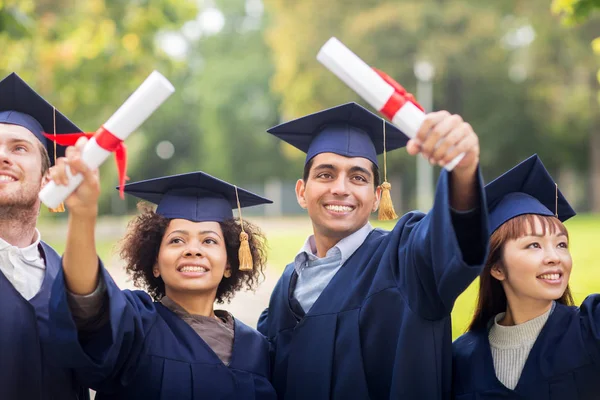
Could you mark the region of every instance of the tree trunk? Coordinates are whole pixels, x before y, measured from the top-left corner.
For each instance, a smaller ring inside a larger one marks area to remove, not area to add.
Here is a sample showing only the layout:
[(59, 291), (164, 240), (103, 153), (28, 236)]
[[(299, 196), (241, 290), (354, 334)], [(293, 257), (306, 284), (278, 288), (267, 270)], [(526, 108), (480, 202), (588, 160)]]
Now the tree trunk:
[(557, 178), (558, 187), (559, 189), (571, 205), (577, 210), (580, 209), (581, 202), (587, 202), (587, 193), (580, 191), (582, 184), (585, 184), (585, 180), (578, 176), (574, 168), (565, 164), (560, 167)]
[(591, 102), (590, 109), (593, 116), (590, 135), (589, 171), (590, 187), (589, 195), (590, 203), (590, 211), (594, 213), (600, 213), (600, 102), (600, 98), (598, 94), (600, 90), (596, 73), (591, 74)]
[(452, 60), (448, 60), (448, 75), (446, 87), (446, 91), (447, 95), (446, 100), (446, 109), (455, 114), (461, 114), (463, 110), (463, 78), (459, 68), (454, 67), (455, 62)]
[(597, 118), (596, 121), (593, 125), (590, 140), (590, 165), (589, 169), (590, 183), (590, 211), (594, 213), (600, 213), (600, 122)]

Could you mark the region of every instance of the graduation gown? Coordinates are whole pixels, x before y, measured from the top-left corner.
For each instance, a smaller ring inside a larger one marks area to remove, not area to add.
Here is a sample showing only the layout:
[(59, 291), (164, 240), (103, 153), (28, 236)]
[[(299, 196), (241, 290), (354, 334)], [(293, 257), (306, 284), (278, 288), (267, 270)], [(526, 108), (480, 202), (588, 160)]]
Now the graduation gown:
[(450, 397), (451, 371), (451, 332), (450, 313), (456, 298), (480, 273), (487, 254), (488, 235), (486, 206), (480, 178), (479, 183), (479, 205), (477, 210), (466, 215), (451, 213), (448, 196), (449, 174), (442, 172), (437, 188), (434, 206), (428, 214), (413, 212), (402, 217), (391, 232), (375, 229), (335, 275), (305, 316), (291, 300), (295, 273), (293, 264), (288, 265), (273, 292), (268, 309), (261, 315), (257, 329), (267, 336), (272, 346), (272, 381), (281, 399), (446, 399)]
[(60, 256), (48, 245), (40, 241), (40, 250), (46, 266), (45, 275), (39, 292), (27, 302), (4, 275), (0, 272), (0, 398), (9, 400), (64, 399), (89, 399), (89, 390), (76, 385), (72, 371), (57, 366), (48, 350), (48, 344), (45, 340), (48, 335), (48, 311), (51, 288), (60, 268)]
[(74, 368), (79, 379), (97, 392), (96, 399), (190, 400), (211, 399), (276, 399), (275, 392), (268, 380), (269, 372), (268, 343), (264, 337), (238, 320), (234, 320), (234, 341), (230, 365), (226, 366), (193, 329), (180, 318), (160, 303), (152, 301), (149, 295), (142, 291), (120, 290), (105, 269), (100, 269), (106, 283), (109, 299), (109, 322), (101, 329), (90, 334), (78, 333), (72, 318), (67, 301), (62, 268), (54, 285), (50, 305), (50, 325), (54, 340), (54, 350), (61, 355), (64, 365)]
[(561, 400), (593, 400), (600, 399), (600, 295), (590, 295), (579, 308), (557, 304), (540, 333), (530, 352), (517, 385), (514, 390), (507, 389), (496, 377), (488, 336), (488, 329), (483, 329), (469, 332), (457, 339), (453, 345), (453, 386), (454, 398), (458, 400), (510, 399)]

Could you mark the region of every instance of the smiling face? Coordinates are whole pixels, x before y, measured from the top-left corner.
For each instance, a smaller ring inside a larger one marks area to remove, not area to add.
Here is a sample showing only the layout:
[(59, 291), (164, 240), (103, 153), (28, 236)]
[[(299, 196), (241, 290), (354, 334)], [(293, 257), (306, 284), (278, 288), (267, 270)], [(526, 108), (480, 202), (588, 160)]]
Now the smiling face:
[(0, 123), (0, 207), (24, 206), (29, 207), (39, 207), (38, 195), (43, 181), (42, 172), (42, 157), (39, 147), (39, 140), (26, 128), (16, 125)]
[(355, 232), (366, 224), (371, 213), (377, 210), (380, 198), (380, 188), (374, 189), (373, 163), (362, 157), (349, 158), (333, 153), (321, 153), (314, 157), (306, 180), (298, 180), (296, 187), (297, 200), (302, 207), (307, 209), (312, 222), (315, 234), (331, 239), (340, 240)]
[(176, 292), (195, 292), (199, 294), (211, 294), (216, 297), (217, 289), (224, 275), (226, 269), (229, 269), (226, 247), (222, 230), (219, 222), (194, 222), (182, 219), (172, 219), (168, 225), (162, 239), (156, 263), (152, 271), (155, 277), (160, 276), (164, 282), (166, 295), (171, 297)]
[(501, 261), (491, 268), (491, 275), (502, 283), (503, 288), (509, 303), (514, 299), (522, 299), (548, 301), (559, 299), (564, 294), (567, 287), (572, 267), (572, 259), (569, 249), (567, 232), (557, 219), (548, 220), (535, 216), (525, 223), (523, 236), (505, 241)]

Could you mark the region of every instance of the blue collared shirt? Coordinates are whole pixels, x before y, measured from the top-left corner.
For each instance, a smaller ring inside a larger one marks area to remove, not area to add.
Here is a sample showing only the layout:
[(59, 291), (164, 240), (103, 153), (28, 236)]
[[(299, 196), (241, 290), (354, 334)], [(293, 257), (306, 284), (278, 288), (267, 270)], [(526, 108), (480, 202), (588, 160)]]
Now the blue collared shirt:
[(294, 267), (298, 277), (296, 285), (294, 289), (293, 296), (300, 304), (305, 312), (308, 312), (335, 274), (351, 256), (363, 243), (373, 229), (372, 224), (368, 223), (355, 232), (341, 240), (333, 247), (327, 251), (325, 257), (321, 258), (317, 257), (316, 243), (313, 234), (308, 238), (300, 251), (296, 256), (294, 262)]

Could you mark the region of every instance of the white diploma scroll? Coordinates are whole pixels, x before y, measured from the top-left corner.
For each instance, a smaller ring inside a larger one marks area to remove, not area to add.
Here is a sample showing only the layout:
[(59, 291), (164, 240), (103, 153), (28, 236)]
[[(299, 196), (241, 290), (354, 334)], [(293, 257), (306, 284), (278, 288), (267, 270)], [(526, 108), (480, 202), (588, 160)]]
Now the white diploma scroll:
[[(144, 122), (175, 90), (172, 84), (159, 72), (153, 71), (146, 79), (115, 113), (108, 120), (102, 127), (123, 141)], [(83, 179), (81, 174), (70, 176), (68, 185), (57, 185), (51, 180), (40, 192), (39, 196), (42, 202), (49, 208), (57, 208), (79, 185)], [(85, 146), (82, 152), (82, 159), (90, 168), (97, 169), (112, 153), (104, 149), (98, 145), (95, 138), (91, 138)]]
[[(344, 82), (375, 109), (381, 111), (395, 93), (395, 89), (362, 60), (337, 39), (332, 36), (322, 47), (317, 56), (317, 60)], [(391, 119), (391, 122), (410, 138), (414, 138), (425, 118), (425, 113), (410, 101), (406, 101)], [(464, 153), (462, 153), (444, 167), (447, 171), (451, 171), (464, 157)]]

